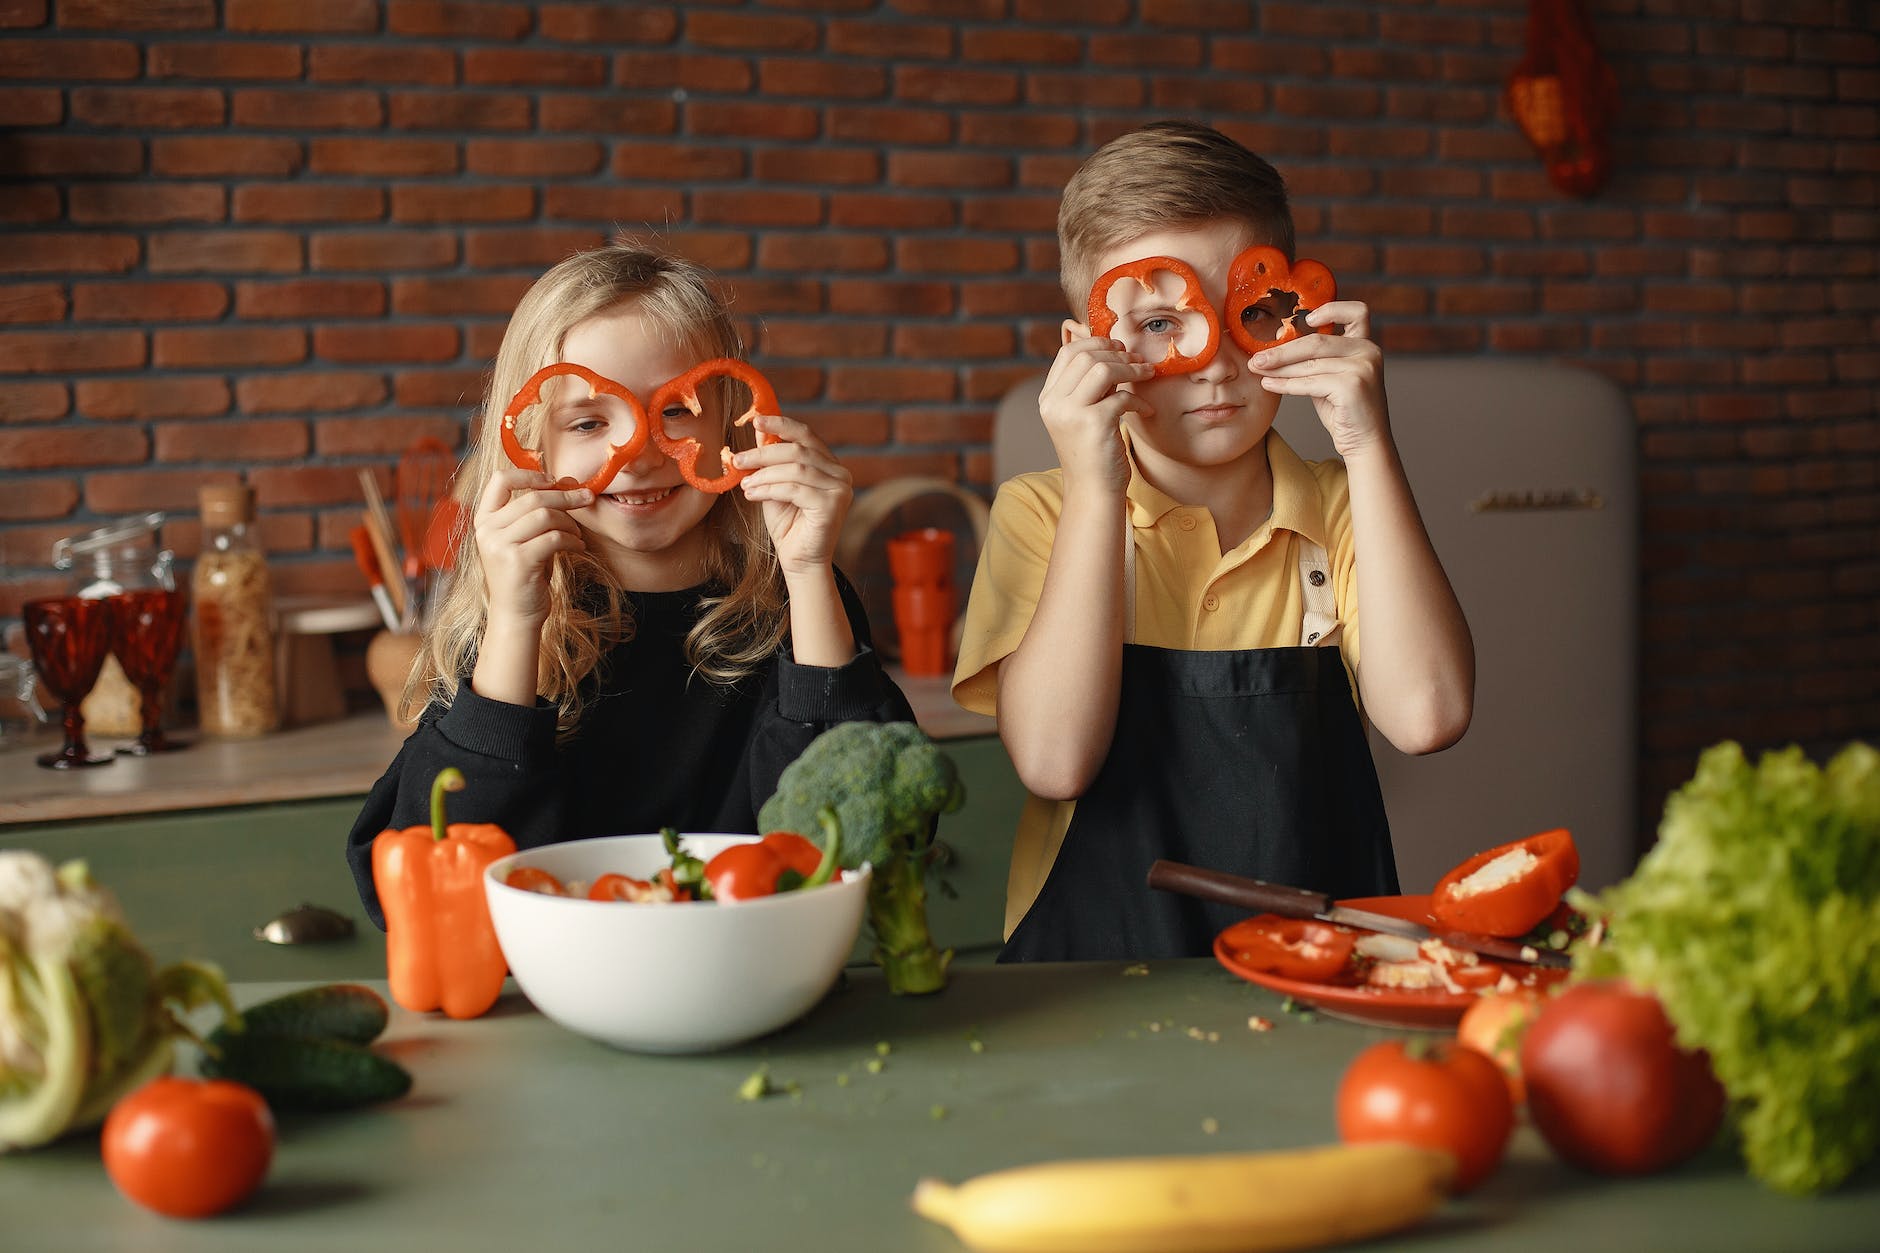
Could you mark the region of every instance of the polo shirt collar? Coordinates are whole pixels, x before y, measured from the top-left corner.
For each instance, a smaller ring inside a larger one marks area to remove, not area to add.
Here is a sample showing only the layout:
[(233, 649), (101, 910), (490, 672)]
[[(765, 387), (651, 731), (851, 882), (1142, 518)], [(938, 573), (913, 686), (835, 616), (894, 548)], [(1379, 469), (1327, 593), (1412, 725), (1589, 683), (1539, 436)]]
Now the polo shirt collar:
[[(1274, 491), (1273, 509), (1266, 525), (1256, 531), (1254, 539), (1275, 529), (1288, 529), (1322, 546), (1326, 544), (1324, 512), (1318, 481), (1311, 470), (1274, 430), (1269, 432), (1265, 442)], [(1131, 472), (1126, 492), (1132, 525), (1139, 529), (1151, 529), (1169, 512), (1183, 505), (1154, 486), (1140, 472), (1128, 427), (1123, 428), (1123, 438)]]

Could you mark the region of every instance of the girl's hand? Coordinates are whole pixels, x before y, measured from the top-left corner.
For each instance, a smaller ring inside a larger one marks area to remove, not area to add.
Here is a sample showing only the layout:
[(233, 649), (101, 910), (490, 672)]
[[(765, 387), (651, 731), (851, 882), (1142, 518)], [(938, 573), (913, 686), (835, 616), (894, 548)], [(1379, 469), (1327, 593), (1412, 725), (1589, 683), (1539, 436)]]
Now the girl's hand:
[(824, 442), (803, 422), (783, 416), (759, 414), (753, 419), (756, 430), (782, 441), (738, 452), (733, 463), (748, 472), (738, 487), (749, 500), (761, 502), (764, 520), (784, 576), (831, 570), (835, 548), (852, 499), (852, 476), (837, 460)]
[(1120, 431), (1123, 414), (1130, 412), (1153, 418), (1154, 409), (1144, 398), (1119, 388), (1124, 384), (1146, 381), (1153, 376), (1153, 366), (1113, 339), (1082, 336), (1064, 344), (1055, 357), (1040, 395), (1040, 414), (1064, 472), (1067, 491), (1082, 483), (1121, 494), (1127, 486), (1129, 471)]
[(537, 626), (546, 619), (549, 610), (548, 571), (555, 552), (585, 550), (579, 524), (566, 511), (593, 503), (593, 494), (585, 488), (559, 488), (543, 472), (501, 466), (485, 486), (476, 506), (473, 528), (492, 619)]
[(1310, 327), (1339, 326), (1337, 334), (1308, 334), (1250, 357), (1249, 366), (1259, 374), (1264, 389), (1281, 395), (1303, 395), (1312, 397), (1318, 418), (1332, 436), (1335, 450), (1344, 458), (1367, 450), (1389, 436), (1381, 351), (1368, 337), (1368, 307), (1360, 301), (1331, 301), (1311, 311), (1305, 319)]

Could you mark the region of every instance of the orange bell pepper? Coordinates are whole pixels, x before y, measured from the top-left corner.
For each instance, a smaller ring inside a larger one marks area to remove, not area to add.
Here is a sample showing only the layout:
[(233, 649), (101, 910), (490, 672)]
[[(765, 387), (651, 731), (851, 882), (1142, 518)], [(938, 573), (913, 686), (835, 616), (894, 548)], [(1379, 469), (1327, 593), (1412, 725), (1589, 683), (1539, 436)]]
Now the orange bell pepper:
[(431, 826), (384, 831), (372, 842), (373, 875), (385, 917), (389, 983), (393, 1000), (416, 1013), (441, 1009), (452, 1019), (468, 1019), (485, 1013), (499, 997), (508, 970), (491, 921), (482, 880), (485, 867), (516, 849), (512, 838), (494, 824), (445, 824), (445, 793), (465, 787), (462, 772), (449, 767), (438, 774), (431, 791)]
[[(1576, 882), (1580, 867), (1578, 851), (1570, 832), (1562, 827), (1480, 852), (1445, 874), (1431, 893), (1429, 910), (1436, 923), (1451, 930), (1511, 938), (1521, 937), (1555, 910), (1565, 892)], [(1486, 883), (1473, 880), (1478, 871), (1507, 857), (1506, 872)]]

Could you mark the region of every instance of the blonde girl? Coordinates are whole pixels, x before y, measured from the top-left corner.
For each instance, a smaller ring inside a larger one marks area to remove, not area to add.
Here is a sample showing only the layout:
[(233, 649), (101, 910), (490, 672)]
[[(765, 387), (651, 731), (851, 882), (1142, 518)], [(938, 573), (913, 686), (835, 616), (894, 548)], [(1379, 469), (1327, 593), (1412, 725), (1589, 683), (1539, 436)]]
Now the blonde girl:
[(845, 720), (912, 720), (906, 700), (879, 666), (859, 602), (831, 560), (852, 493), (848, 474), (808, 425), (780, 414), (737, 426), (728, 386), (704, 391), (699, 415), (674, 405), (659, 416), (670, 436), (698, 439), (700, 469), (711, 475), (725, 446), (747, 477), (721, 496), (697, 491), (652, 441), (596, 493), (581, 486), (634, 431), (626, 406), (571, 379), (554, 379), (516, 424), (521, 443), (542, 450), (543, 471), (516, 469), (502, 450), (499, 424), (510, 397), (542, 366), (561, 361), (583, 366), (649, 400), (658, 386), (706, 358), (742, 355), (737, 335), (708, 275), (692, 264), (629, 241), (578, 254), (549, 270), (519, 302), (496, 358), (474, 448), (457, 480), (456, 499), (472, 520), (404, 695), (419, 724), (368, 798), (348, 840), (348, 857), (369, 914), (382, 923), (370, 874), (370, 841), (381, 830), (426, 822), (430, 781), (447, 764), (464, 770), (469, 784), (453, 805), (454, 819), (502, 824), (521, 847), (660, 827), (749, 833), (782, 768), (825, 728)]

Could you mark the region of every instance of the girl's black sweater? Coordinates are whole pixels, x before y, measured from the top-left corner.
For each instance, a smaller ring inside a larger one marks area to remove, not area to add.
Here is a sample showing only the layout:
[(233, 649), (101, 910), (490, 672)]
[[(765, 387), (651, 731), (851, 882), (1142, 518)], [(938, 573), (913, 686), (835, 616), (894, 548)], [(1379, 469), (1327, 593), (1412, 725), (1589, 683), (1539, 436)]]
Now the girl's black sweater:
[(367, 913), (379, 927), (385, 926), (371, 875), (371, 842), (383, 830), (428, 825), (430, 785), (438, 771), (455, 765), (468, 785), (449, 799), (450, 822), (499, 824), (522, 848), (599, 835), (653, 832), (668, 826), (692, 832), (756, 833), (756, 812), (774, 791), (780, 773), (820, 733), (843, 721), (913, 721), (913, 711), (872, 650), (865, 614), (851, 587), (837, 577), (859, 654), (841, 668), (802, 667), (789, 658), (787, 644), (777, 657), (729, 691), (694, 675), (684, 655), (684, 639), (711, 588), (628, 595), (637, 626), (634, 638), (616, 647), (590, 678), (579, 729), (568, 741), (556, 744), (556, 707), (539, 698), (532, 708), (480, 698), (465, 680), (449, 709), (432, 704), (371, 792), (348, 838), (346, 854)]

